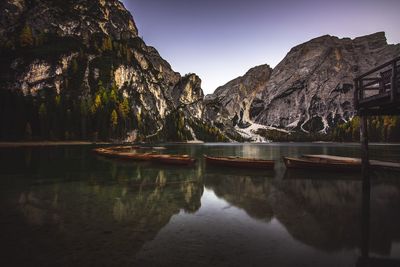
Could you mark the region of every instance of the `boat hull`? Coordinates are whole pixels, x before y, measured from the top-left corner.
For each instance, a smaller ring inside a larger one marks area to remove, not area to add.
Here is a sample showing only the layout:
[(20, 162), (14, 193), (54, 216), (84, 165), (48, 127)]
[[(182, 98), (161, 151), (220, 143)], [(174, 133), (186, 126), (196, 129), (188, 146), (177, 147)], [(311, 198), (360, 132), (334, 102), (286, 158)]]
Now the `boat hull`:
[(297, 158), (283, 157), (283, 160), (287, 169), (312, 169), (336, 171), (361, 171), (361, 165), (357, 163), (347, 162), (343, 162), (324, 160), (319, 159), (301, 158)]
[[(327, 160), (335, 162), (339, 162), (355, 164), (362, 164), (362, 162), (360, 158), (354, 158), (337, 156), (327, 155), (303, 155), (303, 157), (313, 159)], [(400, 171), (400, 162), (389, 161), (373, 160), (369, 160), (369, 166), (373, 169), (379, 169), (395, 171)]]
[(189, 157), (185, 157), (170, 155), (154, 155), (154, 156), (153, 160), (158, 162), (166, 164), (183, 165), (191, 165), (195, 163), (195, 159)]
[(270, 169), (268, 170), (274, 169), (274, 161), (270, 160), (263, 160), (249, 159), (231, 158), (227, 158), (210, 157), (205, 155), (204, 157), (206, 161), (207, 164), (229, 167), (242, 168), (266, 169)]
[(190, 157), (186, 155), (172, 155), (164, 154), (140, 153), (120, 152), (121, 147), (116, 151), (111, 148), (100, 148), (92, 150), (97, 154), (107, 157), (112, 158), (125, 160), (144, 161), (149, 161), (153, 162), (169, 164), (178, 165), (191, 165), (195, 163), (195, 159)]

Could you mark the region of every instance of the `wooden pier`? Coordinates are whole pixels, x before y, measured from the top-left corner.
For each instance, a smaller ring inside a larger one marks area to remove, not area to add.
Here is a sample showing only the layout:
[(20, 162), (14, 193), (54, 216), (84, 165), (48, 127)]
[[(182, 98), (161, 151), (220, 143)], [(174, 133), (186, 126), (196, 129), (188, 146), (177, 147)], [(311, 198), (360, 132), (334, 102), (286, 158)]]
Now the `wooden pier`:
[[(361, 167), (363, 177), (362, 188), (362, 215), (363, 219), (362, 230), (361, 256), (356, 266), (371, 266), (377, 263), (380, 264), (375, 266), (399, 266), (397, 265), (390, 265), (382, 259), (370, 258), (369, 252), (370, 244), (370, 194), (371, 190), (369, 172), (370, 167), (368, 143), (368, 125), (367, 116), (400, 115), (400, 56), (367, 72), (355, 79), (354, 106), (358, 114), (361, 118), (360, 139), (362, 151), (362, 169)], [(396, 259), (394, 264), (400, 264)]]
[[(360, 167), (363, 161), (359, 158), (346, 157), (327, 155), (303, 155), (304, 157), (309, 158), (313, 158), (324, 159), (332, 161), (341, 162), (347, 162), (355, 164), (358, 164)], [(383, 161), (377, 160), (369, 160), (369, 166), (373, 168), (374, 169), (380, 169), (387, 170), (400, 171), (400, 162)]]
[(364, 115), (368, 116), (373, 115), (395, 115), (400, 114), (400, 56), (390, 61), (377, 67), (358, 77), (354, 81), (355, 86), (354, 99), (354, 105), (358, 115)]

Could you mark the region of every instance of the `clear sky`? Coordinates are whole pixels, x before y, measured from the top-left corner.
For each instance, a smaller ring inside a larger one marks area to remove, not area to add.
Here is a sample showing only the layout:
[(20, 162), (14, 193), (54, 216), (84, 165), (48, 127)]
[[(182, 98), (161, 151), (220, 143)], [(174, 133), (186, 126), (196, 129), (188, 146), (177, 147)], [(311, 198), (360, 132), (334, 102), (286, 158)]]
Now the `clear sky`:
[(139, 30), (139, 34), (147, 44), (153, 46), (160, 52), (161, 56), (169, 62), (174, 70), (182, 74), (195, 73), (200, 76), (205, 93), (211, 93), (219, 86), (245, 73), (249, 68), (266, 63), (273, 67), (280, 62), (292, 47), (316, 37), (327, 34), (342, 37), (355, 37), (369, 34), (380, 31), (385, 31), (389, 43), (400, 43), (400, 0), (291, 0), (239, 0), (123, 0), (124, 5), (131, 11)]

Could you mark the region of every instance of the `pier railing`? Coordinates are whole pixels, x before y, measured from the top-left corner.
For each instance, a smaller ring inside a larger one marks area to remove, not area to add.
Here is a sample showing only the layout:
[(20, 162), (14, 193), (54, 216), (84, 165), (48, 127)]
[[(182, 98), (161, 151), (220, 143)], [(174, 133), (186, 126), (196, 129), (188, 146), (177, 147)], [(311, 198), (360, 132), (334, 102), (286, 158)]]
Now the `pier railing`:
[(354, 103), (356, 110), (364, 109), (365, 110), (372, 108), (376, 111), (387, 106), (392, 106), (400, 105), (400, 56), (369, 71), (358, 77), (354, 80), (355, 88)]

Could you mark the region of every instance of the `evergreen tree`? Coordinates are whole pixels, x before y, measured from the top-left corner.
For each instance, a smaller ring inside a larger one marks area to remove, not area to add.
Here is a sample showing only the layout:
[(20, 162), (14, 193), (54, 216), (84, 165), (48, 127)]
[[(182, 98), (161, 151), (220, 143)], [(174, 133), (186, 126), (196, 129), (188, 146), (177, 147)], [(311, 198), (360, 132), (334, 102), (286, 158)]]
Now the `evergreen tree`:
[(80, 101), (80, 110), (81, 128), (81, 137), (84, 139), (88, 138), (87, 137), (87, 119), (89, 111), (89, 108), (88, 103), (85, 98), (82, 98)]
[(72, 74), (76, 74), (78, 71), (78, 67), (79, 69), (78, 63), (75, 57), (72, 61), (71, 66), (72, 70)]
[(33, 46), (34, 42), (33, 34), (32, 33), (32, 29), (28, 26), (30, 25), (25, 25), (21, 32), (20, 37), (20, 46), (23, 47), (28, 47)]
[(113, 110), (111, 114), (111, 120), (110, 118), (111, 126), (114, 130), (118, 124), (118, 115), (116, 111), (117, 110)]
[(131, 48), (126, 48), (126, 60), (129, 64), (132, 60), (132, 58), (133, 54), (131, 50), (129, 49)]
[(110, 98), (109, 98), (111, 102), (116, 103), (118, 102), (117, 95), (117, 90), (114, 89), (116, 88), (112, 88), (110, 94)]
[(100, 95), (98, 94), (96, 94), (95, 97), (94, 108), (93, 113), (95, 113), (102, 105), (102, 100)]
[(124, 98), (122, 102), (122, 103), (119, 104), (119, 110), (121, 115), (124, 119), (128, 117), (130, 111), (129, 102), (127, 98)]
[(41, 103), (41, 104), (38, 111), (39, 114), (40, 124), (41, 135), (44, 140), (47, 136), (47, 109), (45, 105), (45, 103)]
[(112, 40), (111, 37), (107, 36), (107, 37), (103, 39), (102, 50), (105, 51), (111, 51), (113, 48)]
[(111, 137), (115, 137), (116, 129), (117, 131), (118, 121), (118, 115), (115, 109), (114, 109), (111, 114), (110, 119), (111, 129), (111, 133), (110, 135)]
[(35, 39), (35, 46), (39, 46), (43, 45), (46, 41), (46, 37), (45, 33), (41, 32), (43, 33), (38, 34)]
[(31, 140), (32, 138), (32, 129), (30, 123), (28, 123), (30, 122), (26, 123), (25, 132), (25, 139), (27, 140)]

